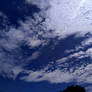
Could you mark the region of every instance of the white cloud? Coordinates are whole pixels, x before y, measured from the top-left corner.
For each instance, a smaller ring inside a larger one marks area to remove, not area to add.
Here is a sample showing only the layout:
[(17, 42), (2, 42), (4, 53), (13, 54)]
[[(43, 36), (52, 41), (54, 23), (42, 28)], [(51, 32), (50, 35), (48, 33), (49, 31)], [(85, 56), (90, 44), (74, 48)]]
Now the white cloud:
[[(49, 21), (46, 21), (47, 23), (48, 28), (50, 29), (54, 29), (56, 34), (59, 36), (63, 37), (67, 37), (65, 36), (70, 35), (76, 33), (81, 34), (80, 37), (83, 33), (84, 34), (88, 32), (91, 32), (92, 27), (91, 24), (92, 23), (90, 19), (92, 14), (91, 11), (89, 10), (92, 10), (92, 8), (90, 4), (91, 2), (92, 4), (91, 0), (89, 0), (85, 1), (85, 4), (83, 0), (82, 1), (78, 0), (77, 1), (75, 0), (66, 0), (68, 1), (62, 0), (63, 1), (59, 0), (51, 0), (50, 3), (51, 6), (50, 7), (46, 12), (47, 14), (47, 20)], [(76, 16), (74, 19), (75, 14)], [(91, 13), (89, 13), (86, 12), (90, 12)], [(86, 14), (84, 13), (88, 13), (87, 14)]]
[[(39, 5), (41, 9), (42, 10), (41, 13), (46, 19), (45, 22), (45, 27), (46, 25), (47, 29), (51, 29), (54, 30), (54, 34), (58, 36), (60, 36), (60, 38), (68, 37), (66, 36), (68, 35), (72, 35), (70, 34), (78, 33), (78, 35), (82, 36), (87, 33), (89, 32), (91, 33), (92, 26), (90, 25), (92, 24), (91, 19), (92, 11), (91, 13), (92, 8), (90, 3), (92, 3), (92, 1), (90, 0), (80, 0), (82, 1), (78, 0), (77, 1), (75, 0), (65, 0), (67, 1), (63, 0), (62, 1), (60, 0), (34, 0), (36, 1), (32, 0), (26, 0), (26, 2), (36, 4), (38, 7)], [(42, 9), (44, 8), (48, 8), (46, 9), (48, 10), (44, 10)], [(43, 7), (43, 8), (42, 8), (41, 7)]]
[(31, 48), (37, 47), (42, 44), (41, 40), (36, 39), (38, 40), (35, 39), (33, 40), (34, 39), (29, 39), (29, 43), (28, 41), (29, 46), (33, 47)]
[[(9, 30), (7, 32), (5, 28), (2, 33), (0, 35), (1, 36), (3, 37), (0, 39), (0, 66), (1, 66), (0, 70), (0, 74), (3, 75), (14, 78), (18, 76), (17, 75), (21, 72), (22, 72), (24, 66), (26, 66), (30, 61), (28, 63), (27, 59), (28, 60), (30, 56), (26, 59), (22, 58), (24, 57), (23, 54), (21, 46), (23, 45), (24, 47), (25, 45), (29, 46), (30, 49), (32, 49), (36, 47), (41, 46), (41, 47), (47, 44), (48, 44), (48, 39), (46, 39), (46, 35), (48, 37), (49, 34), (44, 25), (42, 27), (42, 18), (40, 14), (34, 14), (34, 18), (36, 19), (29, 18), (31, 17), (27, 18), (25, 18), (27, 19), (23, 22), (19, 20), (20, 26), (16, 28), (12, 26), (9, 26)], [(37, 58), (39, 53), (37, 52), (36, 52), (32, 54), (31, 58), (32, 60)], [(17, 71), (16, 67), (17, 65), (18, 69)], [(47, 33), (45, 32), (43, 31), (47, 31)], [(16, 68), (16, 72), (15, 70)], [(30, 54), (31, 56), (31, 53)]]
[(84, 84), (85, 83), (90, 83), (88, 84), (92, 83), (92, 75), (91, 77), (92, 71), (91, 72), (92, 68), (92, 64), (89, 65), (86, 66), (86, 67), (82, 65), (81, 67), (73, 71), (74, 72), (65, 71), (58, 69), (55, 70), (50, 72), (45, 72), (45, 70), (44, 69), (37, 71), (33, 72), (35, 71), (30, 72), (28, 76), (25, 76), (20, 79), (23, 80), (24, 80), (28, 82), (36, 82), (45, 81), (49, 81), (51, 83), (66, 83), (74, 81), (72, 82), (76, 81), (75, 82)]
[(91, 46), (92, 44), (92, 37), (88, 37), (87, 39), (85, 36), (85, 39), (79, 43), (79, 44), (74, 47), (74, 49), (65, 50), (65, 53), (72, 53), (77, 52), (83, 50), (87, 47)]
[[(78, 82), (82, 81), (87, 83), (91, 83), (92, 79), (91, 76), (88, 76), (92, 73), (90, 72), (88, 72), (86, 68), (88, 67), (89, 69), (89, 71), (91, 71), (91, 67), (88, 66), (81, 69), (76, 69), (75, 72), (63, 71), (59, 69), (55, 69), (57, 70), (47, 72), (43, 69), (38, 71), (37, 69), (35, 72), (30, 70), (32, 72), (28, 73), (27, 70), (24, 70), (23, 67), (24, 66), (29, 62), (24, 61), (26, 60), (21, 60), (23, 59), (21, 55), (20, 45), (24, 42), (25, 44), (22, 45), (27, 45), (31, 48), (34, 48), (39, 46), (43, 46), (49, 43), (50, 38), (54, 38), (58, 36), (61, 38), (67, 37), (67, 35), (70, 35), (75, 33), (79, 33), (80, 36), (84, 36), (81, 34), (84, 34), (88, 32), (91, 32), (92, 28), (91, 22), (91, 18), (92, 12), (91, 13), (92, 5), (91, 6), (92, 1), (90, 0), (89, 0), (84, 4), (80, 3), (80, 0), (50, 0), (31, 0), (32, 4), (38, 5), (42, 10), (40, 13), (34, 14), (35, 19), (29, 18), (27, 18), (25, 22), (20, 21), (20, 26), (17, 28), (10, 26), (10, 28), (8, 32), (5, 32), (4, 36), (0, 41), (0, 74), (4, 75), (4, 74), (9, 77), (16, 78), (19, 73), (24, 71), (29, 74), (29, 76), (25, 76), (20, 79), (31, 82), (43, 81), (47, 81), (46, 80), (52, 83), (56, 83), (69, 82), (75, 80), (79, 81)], [(92, 57), (92, 49), (90, 48), (86, 51), (78, 51), (80, 48), (89, 44), (91, 44), (91, 39), (87, 40), (89, 41), (82, 42), (80, 47), (76, 50), (78, 52), (75, 52), (67, 57), (64, 57), (58, 60), (57, 61), (61, 63), (62, 61), (64, 62), (74, 57), (79, 59), (88, 56)], [(30, 58), (30, 59), (34, 60), (35, 59), (39, 56), (39, 52), (34, 52)], [(7, 53), (2, 50), (10, 51), (8, 52), (12, 53), (8, 55)], [(43, 17), (47, 18), (45, 19), (47, 20), (43, 21)], [(49, 29), (53, 29), (52, 33), (51, 31), (50, 33)], [(75, 12), (76, 8), (77, 10), (76, 15)], [(60, 64), (57, 64), (57, 68), (58, 66)], [(28, 4), (30, 1), (28, 0)], [(49, 8), (46, 10), (44, 9)], [(15, 64), (18, 63), (18, 65)], [(50, 8), (49, 6), (50, 4)]]
[[(92, 48), (89, 48), (85, 51), (79, 50), (81, 51), (74, 52), (71, 54), (69, 54), (69, 56), (58, 59), (57, 62), (59, 64), (64, 62), (68, 62), (66, 61), (69, 60), (73, 58), (76, 58), (78, 60), (88, 57), (92, 58)], [(72, 50), (72, 51), (76, 51), (77, 50)], [(71, 52), (71, 49), (70, 51)], [(68, 52), (69, 52), (69, 51), (68, 51)]]
[(92, 38), (91, 37), (86, 39), (80, 44), (84, 47), (85, 46), (90, 46), (92, 43)]
[(28, 59), (29, 60), (33, 60), (37, 59), (40, 55), (40, 53), (41, 52), (37, 51), (33, 53), (32, 54)]
[[(62, 58), (57, 60), (57, 64), (58, 62), (59, 64), (64, 62), (68, 62), (66, 61), (72, 59), (70, 58), (82, 59), (80, 58), (85, 58), (87, 54), (88, 56), (88, 53), (87, 53), (83, 51), (78, 51), (80, 52), (75, 52), (75, 53), (68, 55), (70, 56), (64, 57)], [(89, 55), (89, 56), (90, 56), (91, 55)]]
[(54, 70), (56, 71), (46, 73), (44, 70), (42, 71), (43, 70), (39, 71), (33, 72), (28, 75), (30, 76), (26, 76), (20, 79), (30, 82), (37, 82), (44, 81), (48, 81), (52, 83), (61, 83), (66, 82), (66, 83), (70, 81), (71, 80), (72, 82), (73, 78), (72, 80), (73, 76), (74, 75), (67, 73), (69, 72), (63, 72), (57, 69), (58, 70)]

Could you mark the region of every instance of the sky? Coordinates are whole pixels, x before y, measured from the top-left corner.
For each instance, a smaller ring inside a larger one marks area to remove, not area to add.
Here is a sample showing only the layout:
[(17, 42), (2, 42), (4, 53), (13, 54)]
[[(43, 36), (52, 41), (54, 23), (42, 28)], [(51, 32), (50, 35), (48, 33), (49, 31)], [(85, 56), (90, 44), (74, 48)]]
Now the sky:
[(90, 0), (36, 0), (2, 0), (4, 1), (0, 1), (0, 88), (2, 92), (20, 92), (18, 91), (25, 92), (46, 92), (58, 92), (61, 90), (65, 89), (67, 86), (72, 85), (80, 85), (85, 87), (87, 91), (87, 92), (91, 92), (92, 88), (92, 4), (91, 6), (92, 1)]

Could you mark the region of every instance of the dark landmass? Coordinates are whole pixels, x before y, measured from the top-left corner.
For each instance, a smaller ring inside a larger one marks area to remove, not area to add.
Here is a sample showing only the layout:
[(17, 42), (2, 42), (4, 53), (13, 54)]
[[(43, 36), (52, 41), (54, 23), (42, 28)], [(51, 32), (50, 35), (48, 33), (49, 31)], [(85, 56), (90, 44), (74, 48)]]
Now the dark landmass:
[(78, 86), (71, 86), (67, 87), (64, 91), (59, 91), (62, 92), (86, 92), (85, 88), (77, 85)]

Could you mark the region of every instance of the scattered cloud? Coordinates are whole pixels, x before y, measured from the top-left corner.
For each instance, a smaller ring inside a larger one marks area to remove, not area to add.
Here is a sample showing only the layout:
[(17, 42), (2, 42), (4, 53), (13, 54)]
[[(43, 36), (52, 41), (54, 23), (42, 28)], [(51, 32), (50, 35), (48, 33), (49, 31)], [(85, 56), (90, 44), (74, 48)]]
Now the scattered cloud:
[(92, 83), (91, 70), (92, 64), (86, 64), (86, 68), (84, 65), (84, 64), (79, 67), (75, 70), (72, 69), (72, 67), (71, 67), (71, 71), (65, 71), (69, 68), (66, 66), (63, 70), (59, 68), (58, 69), (59, 64), (66, 62), (68, 66), (68, 64), (67, 60), (69, 60), (73, 58), (77, 58), (79, 60), (83, 58), (88, 57), (92, 58), (92, 49), (91, 47), (84, 51), (83, 49), (87, 46), (89, 46), (92, 44), (91, 40), (92, 40), (91, 36), (90, 38), (86, 38), (86, 40), (83, 40), (80, 45), (75, 47), (75, 49), (65, 51), (68, 53), (72, 52), (72, 54), (69, 54), (69, 55), (59, 59), (56, 62), (57, 69), (53, 70), (54, 71), (49, 71), (49, 68), (54, 66), (48, 66), (40, 70), (36, 70), (36, 71), (29, 70), (29, 71), (23, 68), (23, 67), (27, 65), (29, 62), (25, 61), (29, 59), (31, 60), (34, 60), (38, 58), (40, 54), (40, 52), (38, 51), (31, 53), (30, 57), (28, 57), (28, 59), (24, 59), (23, 56), (22, 52), (21, 45), (26, 45), (32, 49), (33, 49), (40, 46), (40, 48), (41, 48), (47, 44), (48, 44), (50, 39), (57, 37), (59, 37), (59, 40), (68, 36), (74, 34), (79, 35), (79, 37), (84, 36), (85, 36), (85, 34), (89, 32), (91, 33), (92, 27), (92, 23), (91, 19), (92, 13), (91, 8), (92, 10), (92, 4), (91, 6), (92, 1), (90, 0), (86, 1), (86, 3), (82, 2), (80, 2), (80, 0), (55, 0), (28, 0), (26, 1), (30, 4), (31, 3), (36, 5), (40, 7), (41, 11), (38, 13), (36, 13), (33, 15), (34, 19), (33, 19), (30, 17), (26, 17), (26, 19), (24, 22), (20, 20), (19, 21), (20, 26), (18, 27), (9, 26), (9, 29), (6, 33), (6, 30), (2, 30), (5, 32), (2, 34), (0, 34), (2, 37), (0, 40), (0, 74), (4, 76), (10, 77), (15, 79), (19, 73), (24, 72), (28, 74), (28, 76), (21, 77), (20, 79), (29, 82), (49, 81), (49, 82), (53, 83), (57, 83), (68, 82), (75, 80), (78, 82)]
[[(36, 4), (36, 5), (41, 8), (41, 12), (41, 13), (45, 15), (44, 18), (45, 16), (45, 26), (46, 26), (48, 30), (52, 30), (54, 31), (54, 35), (55, 34), (61, 38), (67, 37), (68, 35), (75, 34), (76, 32), (76, 36), (78, 33), (78, 36), (82, 36), (89, 32), (91, 33), (92, 26), (90, 25), (92, 24), (90, 19), (92, 14), (92, 12), (90, 11), (92, 8), (90, 3), (92, 3), (92, 1), (90, 0), (81, 0), (81, 1), (79, 0), (75, 1), (77, 0), (72, 1), (74, 0), (66, 0), (68, 1), (61, 0), (63, 1), (59, 0), (34, 0), (36, 1), (32, 0), (27, 0), (25, 1), (32, 4)], [(44, 8), (45, 9), (44, 10), (42, 9)]]
[(33, 53), (32, 54), (28, 59), (30, 60), (35, 60), (36, 59), (40, 56), (40, 52), (39, 51), (37, 51)]
[[(28, 0), (28, 2), (34, 3), (39, 6), (39, 5), (46, 8), (47, 7), (49, 8), (46, 10), (44, 10), (46, 14), (46, 22), (45, 20), (47, 27), (48, 25), (48, 29), (56, 30), (53, 32), (59, 36), (61, 36), (61, 38), (66, 37), (68, 35), (70, 35), (76, 33), (80, 34), (80, 36), (88, 32), (91, 32), (92, 27), (91, 25), (91, 21), (90, 19), (92, 14), (90, 10), (92, 9), (90, 2), (91, 3), (92, 3), (91, 0), (86, 1), (84, 0), (80, 1), (80, 0), (75, 1), (77, 0), (72, 1), (74, 0), (66, 0), (68, 1), (61, 0), (63, 1), (59, 0), (50, 0), (52, 1), (46, 0), (38, 0), (32, 1), (34, 0)], [(47, 6), (49, 5), (50, 7)], [(77, 17), (74, 17), (75, 16)]]
[[(61, 63), (66, 62), (71, 59), (73, 58), (77, 58), (75, 59), (79, 60), (87, 57), (92, 58), (92, 48), (89, 48), (85, 51), (83, 51), (75, 52), (71, 54), (68, 55), (70, 56), (64, 57), (62, 58), (57, 60), (57, 63)], [(70, 51), (71, 51), (71, 50), (70, 49)]]
[(73, 72), (69, 71), (71, 72), (67, 71), (63, 71), (59, 69), (53, 70), (55, 71), (48, 72), (47, 73), (44, 69), (39, 71), (34, 71), (36, 72), (32, 71), (30, 72), (28, 76), (25, 76), (19, 79), (24, 80), (28, 82), (36, 82), (45, 81), (49, 81), (51, 83), (66, 83), (76, 81), (78, 83), (83, 83), (81, 84), (86, 83), (90, 83), (88, 84), (92, 83), (92, 75), (91, 77), (92, 71), (90, 70), (92, 70), (91, 66), (92, 68), (92, 64), (89, 65), (85, 66), (87, 67), (83, 66), (82, 66), (78, 69)]

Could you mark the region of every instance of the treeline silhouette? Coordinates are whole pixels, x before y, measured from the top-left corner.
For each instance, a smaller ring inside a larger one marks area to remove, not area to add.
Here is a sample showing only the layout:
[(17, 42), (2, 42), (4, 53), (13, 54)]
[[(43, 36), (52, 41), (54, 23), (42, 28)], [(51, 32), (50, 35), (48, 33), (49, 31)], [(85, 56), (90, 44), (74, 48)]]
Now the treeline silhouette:
[(59, 91), (62, 92), (86, 92), (85, 88), (77, 85), (75, 86), (71, 86), (67, 87), (64, 91)]

